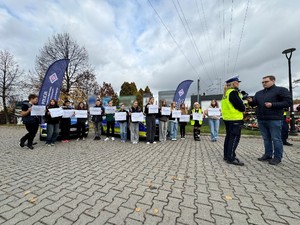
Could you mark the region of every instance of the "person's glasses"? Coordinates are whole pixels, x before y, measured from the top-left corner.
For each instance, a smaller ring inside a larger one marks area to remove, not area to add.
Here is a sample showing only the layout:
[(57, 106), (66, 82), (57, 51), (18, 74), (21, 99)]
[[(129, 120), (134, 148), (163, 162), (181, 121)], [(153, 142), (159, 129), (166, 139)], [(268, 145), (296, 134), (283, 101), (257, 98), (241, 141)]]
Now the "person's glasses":
[(262, 84), (270, 82), (268, 81), (263, 81)]

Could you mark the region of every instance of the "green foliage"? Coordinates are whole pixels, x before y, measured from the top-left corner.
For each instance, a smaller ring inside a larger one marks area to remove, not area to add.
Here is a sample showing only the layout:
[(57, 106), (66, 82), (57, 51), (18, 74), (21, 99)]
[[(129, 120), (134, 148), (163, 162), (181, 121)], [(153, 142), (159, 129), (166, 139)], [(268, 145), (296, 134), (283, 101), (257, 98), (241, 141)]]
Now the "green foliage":
[(136, 95), (137, 91), (137, 88), (135, 82), (130, 82), (132, 83), (126, 82), (124, 82), (121, 87), (120, 96)]

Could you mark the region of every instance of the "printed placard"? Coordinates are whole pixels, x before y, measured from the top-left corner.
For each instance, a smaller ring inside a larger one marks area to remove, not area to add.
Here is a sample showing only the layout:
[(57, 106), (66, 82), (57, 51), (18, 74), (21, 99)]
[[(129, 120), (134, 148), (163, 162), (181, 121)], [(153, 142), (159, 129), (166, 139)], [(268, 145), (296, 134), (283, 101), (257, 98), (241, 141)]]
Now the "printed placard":
[(88, 117), (87, 114), (87, 110), (75, 110), (75, 117), (78, 118), (87, 118)]
[(172, 110), (172, 118), (180, 118), (181, 116), (181, 111), (179, 110)]
[(108, 114), (114, 114), (116, 110), (116, 106), (106, 106), (105, 109), (105, 113)]
[(90, 115), (101, 115), (102, 113), (102, 111), (100, 107), (90, 107), (89, 109)]
[(75, 110), (71, 109), (64, 109), (63, 112), (63, 118), (69, 118), (73, 116), (74, 116), (75, 112)]
[(118, 121), (125, 121), (126, 119), (126, 115), (127, 117), (126, 112), (115, 112), (115, 120)]
[(144, 116), (142, 112), (138, 113), (131, 113), (131, 118), (132, 122), (143, 122), (144, 120)]
[(171, 114), (171, 110), (170, 107), (162, 107), (161, 110), (161, 115), (165, 115), (169, 116)]
[(154, 114), (158, 113), (158, 106), (156, 105), (148, 105), (148, 113), (150, 114)]
[(58, 117), (62, 117), (64, 113), (64, 110), (61, 108), (52, 108), (48, 109), (50, 113), (50, 116), (53, 118)]
[(203, 119), (202, 114), (198, 113), (196, 113), (194, 112), (192, 116), (193, 116), (193, 120), (195, 120), (202, 121)]
[(41, 105), (32, 105), (31, 110), (31, 114), (29, 115), (34, 116), (44, 116), (45, 114), (46, 107)]
[(179, 121), (182, 122), (189, 122), (190, 120), (190, 115), (181, 115)]
[(221, 113), (219, 108), (208, 108), (208, 116), (217, 116), (217, 117), (221, 116)]

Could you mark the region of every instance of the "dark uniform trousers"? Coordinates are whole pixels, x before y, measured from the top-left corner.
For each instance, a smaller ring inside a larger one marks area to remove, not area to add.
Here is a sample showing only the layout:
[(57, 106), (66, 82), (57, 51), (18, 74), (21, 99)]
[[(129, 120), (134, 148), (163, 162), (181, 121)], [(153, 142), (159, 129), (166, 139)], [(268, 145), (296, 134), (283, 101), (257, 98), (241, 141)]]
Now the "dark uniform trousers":
[(224, 121), (226, 129), (226, 135), (224, 143), (224, 159), (229, 161), (233, 161), (235, 159), (236, 155), (236, 149), (239, 143), (241, 135), (241, 131), (243, 124), (243, 120), (231, 121)]

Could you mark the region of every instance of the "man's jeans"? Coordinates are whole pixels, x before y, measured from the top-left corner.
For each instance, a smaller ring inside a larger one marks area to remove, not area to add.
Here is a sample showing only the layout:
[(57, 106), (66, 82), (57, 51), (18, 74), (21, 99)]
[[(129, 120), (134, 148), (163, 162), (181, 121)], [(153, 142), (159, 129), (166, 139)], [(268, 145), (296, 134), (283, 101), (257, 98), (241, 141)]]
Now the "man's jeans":
[(283, 145), (281, 137), (282, 121), (280, 120), (258, 120), (258, 125), (262, 136), (264, 141), (265, 153), (265, 155), (269, 156), (273, 156), (273, 150), (274, 152), (274, 158), (277, 158), (282, 159), (283, 155)]

